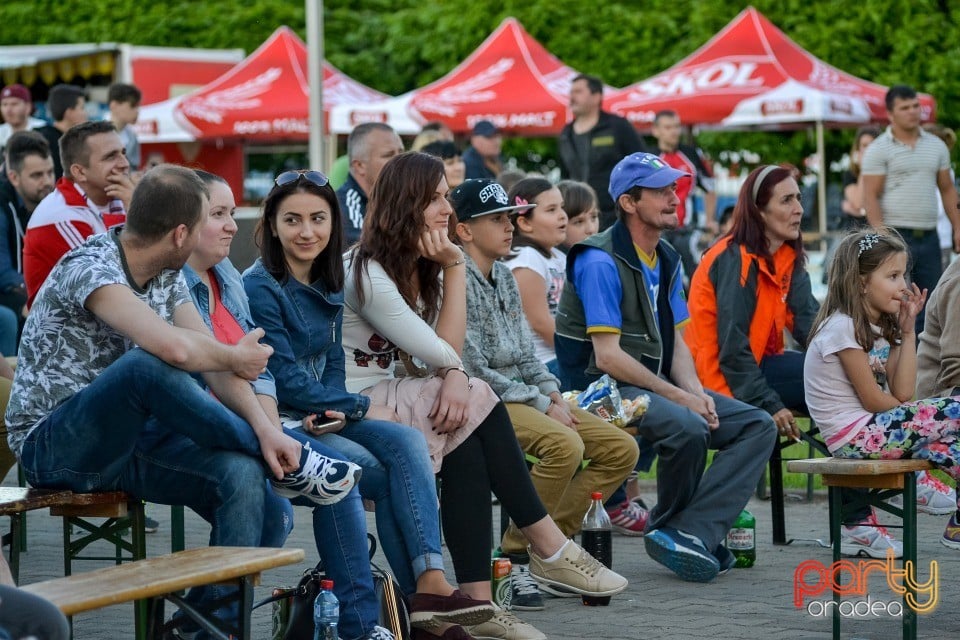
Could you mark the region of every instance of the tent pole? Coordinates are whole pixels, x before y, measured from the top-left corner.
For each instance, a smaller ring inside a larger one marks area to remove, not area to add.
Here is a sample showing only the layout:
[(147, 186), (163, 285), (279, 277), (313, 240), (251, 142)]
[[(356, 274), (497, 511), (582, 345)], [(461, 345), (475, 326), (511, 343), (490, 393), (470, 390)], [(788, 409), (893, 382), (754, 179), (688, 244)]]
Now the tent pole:
[(826, 251), (827, 217), (826, 184), (828, 172), (827, 160), (825, 152), (823, 121), (818, 120), (816, 123), (816, 140), (818, 160), (820, 169), (817, 184), (819, 232), (820, 234), (820, 251)]
[(322, 64), (324, 56), (323, 0), (305, 0), (306, 6), (307, 48), (309, 88), (309, 120), (310, 125), (309, 144), (309, 166), (313, 169), (327, 171), (323, 149), (324, 145), (323, 88), (323, 68)]

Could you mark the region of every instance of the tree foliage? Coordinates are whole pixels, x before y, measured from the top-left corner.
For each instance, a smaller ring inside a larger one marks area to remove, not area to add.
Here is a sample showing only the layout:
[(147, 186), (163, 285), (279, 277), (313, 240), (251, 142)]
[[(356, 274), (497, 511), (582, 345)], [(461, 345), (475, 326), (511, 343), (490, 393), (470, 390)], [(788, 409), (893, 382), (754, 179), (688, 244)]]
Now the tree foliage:
[[(357, 80), (394, 96), (441, 77), (472, 51), (505, 16), (516, 16), (532, 35), (572, 68), (600, 75), (609, 85), (622, 86), (657, 73), (685, 57), (708, 40), (740, 11), (742, 6), (686, 0), (621, 0), (593, 3), (578, 0), (463, 0), (328, 0), (324, 4), (326, 58)], [(855, 75), (883, 84), (906, 83), (935, 96), (939, 106), (938, 118), (949, 126), (960, 126), (960, 114), (954, 108), (960, 98), (960, 2), (956, 0), (861, 0), (855, 4), (818, 0), (755, 0), (754, 5), (790, 37), (826, 62)], [(239, 0), (135, 2), (131, 0), (14, 0), (0, 4), (0, 40), (4, 45), (75, 42), (128, 42), (143, 45), (255, 49), (278, 25), (287, 24), (305, 37), (305, 3), (294, 0)], [(770, 159), (797, 161), (814, 147), (808, 131), (778, 135), (712, 132), (701, 135), (701, 144), (712, 151), (749, 146)], [(847, 149), (850, 132), (829, 132), (828, 143), (835, 157)], [(549, 154), (550, 145), (534, 145)]]

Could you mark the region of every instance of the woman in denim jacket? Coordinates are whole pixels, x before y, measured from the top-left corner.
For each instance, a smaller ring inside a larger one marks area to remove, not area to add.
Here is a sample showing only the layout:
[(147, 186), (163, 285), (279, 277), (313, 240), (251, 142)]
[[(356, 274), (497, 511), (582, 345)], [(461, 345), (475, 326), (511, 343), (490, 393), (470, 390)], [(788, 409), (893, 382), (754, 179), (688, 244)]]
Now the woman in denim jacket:
[[(264, 213), (256, 235), (262, 256), (244, 273), (243, 281), (255, 323), (266, 331), (265, 342), (275, 349), (268, 366), (275, 377), (281, 412), (299, 420), (326, 411), (338, 412), (347, 418), (338, 431), (321, 434), (319, 439), (342, 453), (346, 458), (362, 466), (361, 495), (375, 501), (377, 528), (384, 551), (405, 593), (414, 593), (411, 603), (411, 624), (437, 631), (439, 622), (471, 624), (488, 619), (494, 612), (491, 603), (464, 597), (445, 580), (440, 544), (438, 512), (433, 473), (422, 433), (392, 421), (396, 412), (345, 389), (344, 360), (340, 337), (343, 308), (342, 228), (338, 200), (322, 173), (310, 171), (282, 173), (264, 203)], [(313, 425), (305, 423), (306, 433), (319, 433)], [(458, 627), (443, 637), (461, 637)]]

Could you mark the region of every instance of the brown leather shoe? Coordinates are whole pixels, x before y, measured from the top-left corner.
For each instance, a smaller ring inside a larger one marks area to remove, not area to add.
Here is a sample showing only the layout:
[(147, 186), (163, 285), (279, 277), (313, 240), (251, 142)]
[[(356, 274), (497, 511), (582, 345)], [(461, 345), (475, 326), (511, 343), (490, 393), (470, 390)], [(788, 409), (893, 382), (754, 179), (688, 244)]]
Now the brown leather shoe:
[(456, 589), (450, 596), (417, 593), (411, 598), (410, 615), (411, 626), (429, 630), (438, 628), (441, 623), (451, 623), (457, 625), (474, 625), (482, 623), (490, 619), (494, 614), (493, 604), (489, 601), (473, 599)]

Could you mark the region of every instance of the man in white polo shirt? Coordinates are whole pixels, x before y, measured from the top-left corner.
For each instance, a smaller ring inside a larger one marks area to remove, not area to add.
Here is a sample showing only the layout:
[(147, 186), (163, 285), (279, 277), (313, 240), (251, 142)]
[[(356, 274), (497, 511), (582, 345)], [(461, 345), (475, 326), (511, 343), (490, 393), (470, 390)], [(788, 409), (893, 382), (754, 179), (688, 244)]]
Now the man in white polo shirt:
[[(957, 208), (957, 192), (950, 174), (950, 156), (946, 145), (936, 136), (926, 133), (920, 126), (921, 117), (919, 100), (914, 90), (908, 86), (897, 85), (890, 88), (885, 97), (890, 125), (867, 149), (862, 160), (863, 202), (867, 221), (873, 226), (885, 225), (896, 228), (907, 243), (911, 254), (910, 280), (932, 292), (942, 272), (937, 227), (938, 204), (935, 191), (940, 191), (945, 210), (953, 226), (953, 249), (960, 253), (960, 212)], [(918, 336), (923, 328), (924, 316), (922, 310), (917, 319), (916, 329)]]

